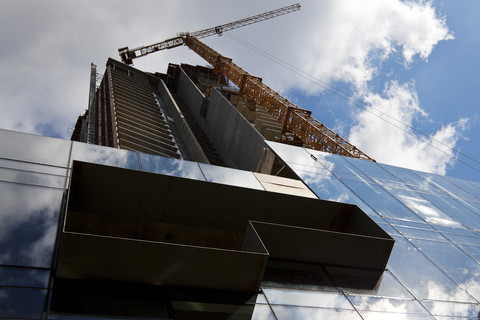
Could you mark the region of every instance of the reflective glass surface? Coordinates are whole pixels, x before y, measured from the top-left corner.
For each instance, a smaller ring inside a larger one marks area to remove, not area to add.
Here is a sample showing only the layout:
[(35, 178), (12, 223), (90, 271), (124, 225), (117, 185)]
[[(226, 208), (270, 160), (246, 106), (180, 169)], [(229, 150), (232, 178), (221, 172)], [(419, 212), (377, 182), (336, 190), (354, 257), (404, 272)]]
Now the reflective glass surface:
[(353, 193), (339, 180), (335, 177), (329, 171), (325, 170), (321, 173), (315, 173), (304, 171), (298, 170), (296, 171), (299, 176), (312, 190), (320, 199), (333, 201), (338, 202), (356, 204), (361, 205), (365, 205), (362, 200)]
[[(437, 301), (422, 301), (422, 303), (429, 311), (432, 315), (437, 316), (447, 316), (464, 317), (468, 317), (468, 319), (478, 319), (480, 316), (480, 304), (458, 303), (447, 302)], [(438, 319), (452, 319), (450, 318), (443, 318), (435, 317)]]
[(302, 148), (298, 148), (290, 145), (266, 141), (266, 142), (273, 150), (276, 153), (285, 161), (289, 163), (300, 164), (310, 166), (315, 166), (315, 160), (311, 158), (309, 154), (306, 150)]
[(351, 178), (358, 177), (358, 179), (363, 179), (366, 177), (363, 172), (359, 170), (345, 159), (345, 158), (335, 154), (331, 154), (313, 150), (307, 150), (313, 159), (316, 159), (316, 162), (320, 164), (328, 170), (335, 173), (338, 176), (343, 175), (347, 176)]
[(393, 226), (387, 223), (384, 223), (376, 222), (380, 227), (390, 235), (392, 236), (395, 235), (400, 235), (400, 233), (396, 228), (398, 227), (393, 227)]
[(245, 171), (215, 166), (207, 164), (199, 163), (199, 165), (207, 181), (217, 183), (248, 188), (260, 190), (265, 190), (261, 184), (252, 172)]
[(63, 188), (64, 186), (66, 177), (48, 174), (31, 172), (21, 170), (0, 168), (0, 180), (3, 181), (12, 182), (42, 186), (57, 188)]
[(62, 190), (17, 184), (12, 183), (0, 182), (0, 264), (49, 268), (51, 264), (57, 229), (59, 211), (63, 192)]
[(384, 311), (394, 313), (424, 314), (428, 314), (424, 308), (418, 301), (411, 299), (406, 299), (384, 298), (379, 297), (357, 296), (348, 296), (348, 298), (358, 311)]
[(450, 243), (436, 242), (427, 240), (413, 239), (412, 242), (434, 262), (440, 268), (450, 276), (453, 280), (457, 282), (459, 286), (467, 291), (471, 295), (478, 300), (480, 299), (480, 265), (474, 260), (457, 247)]
[(37, 172), (55, 175), (61, 175), (61, 176), (65, 175), (66, 171), (65, 167), (60, 167), (44, 165), (34, 163), (12, 160), (0, 159), (0, 167), (4, 168), (15, 169), (33, 172)]
[(56, 166), (67, 167), (71, 141), (34, 135), (16, 132), (0, 129), (0, 149), (1, 151), (0, 158), (19, 160)]
[(461, 288), (416, 248), (404, 238), (395, 236), (395, 243), (393, 251), (388, 262), (387, 267), (397, 279), (411, 291), (417, 298), (424, 299), (431, 299), (449, 301), (474, 302), (473, 298)]
[(396, 226), (396, 229), (400, 231), (407, 239), (416, 238), (433, 240), (446, 242), (449, 240), (443, 236), (439, 233), (435, 231), (431, 231), (422, 229), (413, 228), (401, 226)]
[(344, 159), (353, 165), (357, 168), (364, 174), (372, 178), (378, 178), (388, 180), (392, 180), (396, 178), (393, 175), (382, 167), (377, 164), (378, 163), (353, 158), (345, 157)]
[(449, 177), (445, 177), (446, 180), (450, 182), (454, 185), (457, 186), (464, 191), (477, 198), (480, 199), (480, 183), (472, 181), (465, 180)]
[(72, 148), (71, 161), (76, 160), (119, 167), (131, 169), (139, 170), (139, 164), (138, 157), (136, 152), (112, 148), (104, 147), (88, 144), (76, 142), (73, 142)]
[(261, 305), (257, 304), (254, 308), (253, 313), (251, 320), (276, 320), (276, 319), (269, 305)]
[(206, 180), (198, 164), (199, 163), (169, 158), (167, 158), (143, 153), (139, 153), (142, 170), (149, 172), (162, 174), (167, 175), (187, 178), (205, 181)]
[(0, 318), (4, 319), (9, 318), (38, 319), (42, 319), (42, 315), (46, 298), (47, 290), (39, 289), (11, 288), (0, 288)]
[(376, 184), (350, 180), (342, 180), (345, 184), (363, 200), (371, 206), (376, 212), (385, 217), (397, 218), (414, 221), (421, 221), (421, 219), (396, 199), (386, 192), (386, 191)]
[(386, 190), (395, 197), (407, 207), (412, 211), (422, 218), (428, 223), (432, 225), (436, 225), (452, 227), (461, 227), (461, 224), (457, 221), (440, 210), (439, 208), (419, 194), (407, 189), (394, 188), (386, 187)]
[(347, 320), (363, 320), (360, 316), (356, 311), (352, 310), (335, 309), (315, 308), (296, 307), (290, 306), (279, 306), (273, 305), (272, 307), (276, 316), (278, 320), (294, 320), (317, 319), (324, 319)]
[(425, 188), (424, 190), (429, 190), (435, 187), (431, 186), (428, 182), (416, 173), (417, 171), (407, 169), (379, 163), (378, 165), (386, 170), (396, 177), (400, 181), (413, 186), (417, 186)]
[(270, 304), (314, 307), (333, 308), (352, 309), (352, 307), (344, 295), (332, 292), (324, 292), (304, 290), (278, 289), (279, 288), (264, 288), (263, 290)]
[(389, 297), (406, 298), (414, 298), (408, 291), (389, 271), (385, 271), (383, 274), (381, 279), (375, 289), (368, 290), (370, 289), (357, 289), (345, 288), (344, 292), (348, 294), (359, 294), (371, 296)]
[[(479, 319), (480, 310), (480, 184), (463, 180), (443, 177), (395, 167), (269, 142), (280, 156), (321, 199), (357, 205), (388, 233), (395, 238), (394, 248), (382, 277), (375, 288), (341, 288), (307, 284), (298, 285), (280, 281), (273, 282), (263, 281), (263, 293), (243, 304), (208, 302), (174, 302), (172, 308), (179, 314), (195, 320), (198, 316), (249, 319), (434, 319)], [(56, 234), (64, 180), (71, 142), (0, 130), (0, 318), (41, 318), (46, 296)], [(151, 172), (262, 190), (262, 186), (251, 172), (237, 170), (74, 142), (72, 152), (72, 159)], [(90, 319), (102, 319), (102, 315), (90, 315)], [(68, 319), (62, 315), (48, 318)]]
[(36, 269), (30, 268), (8, 267), (0, 266), (0, 286), (15, 286), (20, 287), (43, 288), (47, 288), (50, 272), (47, 270)]
[[(441, 197), (436, 195), (426, 194), (424, 196), (432, 202), (446, 214), (460, 223), (464, 225), (463, 226), (477, 230), (480, 230), (480, 216), (476, 214), (467, 208), (461, 205), (459, 202), (452, 198), (446, 197)], [(442, 225), (442, 226), (458, 228), (459, 227), (456, 223), (455, 225)]]
[(361, 316), (365, 320), (382, 320), (386, 319), (405, 320), (431, 320), (436, 319), (429, 315), (419, 314), (396, 313), (387, 312), (367, 311), (360, 311)]
[(470, 198), (470, 195), (462, 189), (457, 186), (441, 176), (429, 173), (423, 172), (419, 172), (417, 173), (427, 181), (448, 195), (455, 197), (455, 196), (463, 198)]
[(461, 245), (460, 247), (468, 254), (478, 262), (476, 263), (480, 263), (480, 247), (467, 245)]
[(428, 230), (429, 231), (434, 231), (435, 229), (424, 221), (412, 221), (397, 219), (389, 218), (384, 219), (394, 226), (404, 226), (412, 228)]
[(480, 251), (480, 237), (459, 235), (455, 234), (445, 233), (444, 235), (453, 242), (457, 244), (464, 244), (478, 246)]

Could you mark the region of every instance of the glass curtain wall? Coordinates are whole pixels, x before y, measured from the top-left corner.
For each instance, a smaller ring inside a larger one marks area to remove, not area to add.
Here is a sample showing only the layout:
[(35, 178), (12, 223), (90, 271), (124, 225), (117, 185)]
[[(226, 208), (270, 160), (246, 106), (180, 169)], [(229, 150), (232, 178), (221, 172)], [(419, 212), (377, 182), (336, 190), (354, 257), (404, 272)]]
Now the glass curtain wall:
[[(280, 281), (264, 281), (260, 294), (241, 305), (207, 302), (168, 301), (169, 307), (177, 316), (169, 318), (295, 319), (479, 319), (480, 305), (480, 184), (386, 165), (338, 156), (286, 145), (268, 142), (271, 147), (320, 199), (356, 204), (396, 240), (388, 265), (377, 287), (371, 290), (339, 287), (327, 280), (321, 283), (294, 285)], [(8, 131), (0, 129), (0, 319), (100, 319), (103, 315), (68, 316), (50, 315), (50, 289), (54, 278), (50, 271), (54, 269), (58, 226), (62, 223), (62, 205), (68, 183), (70, 166), (73, 160), (77, 160), (125, 168), (262, 190), (262, 186), (253, 173), (157, 156)], [(148, 318), (169, 319), (168, 315)], [(133, 317), (126, 315), (116, 318), (129, 319)]]

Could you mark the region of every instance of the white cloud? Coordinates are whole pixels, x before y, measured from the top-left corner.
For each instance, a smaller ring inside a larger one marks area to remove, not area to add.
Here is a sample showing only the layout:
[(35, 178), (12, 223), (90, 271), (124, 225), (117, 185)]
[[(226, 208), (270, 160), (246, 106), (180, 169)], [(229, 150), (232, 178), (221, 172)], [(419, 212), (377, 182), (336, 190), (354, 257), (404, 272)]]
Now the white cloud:
[[(429, 138), (414, 136), (411, 127), (418, 125), (419, 121), (431, 121), (426, 113), (422, 108), (415, 89), (414, 81), (403, 83), (393, 81), (386, 83), (384, 92), (380, 94), (372, 91), (370, 83), (379, 76), (380, 68), (384, 62), (395, 59), (399, 66), (409, 68), (416, 57), (426, 61), (434, 48), (441, 41), (454, 39), (446, 24), (445, 17), (439, 16), (430, 1), (371, 0), (360, 1), (344, 0), (342, 1), (321, 1), (307, 9), (310, 15), (317, 15), (310, 29), (304, 33), (310, 48), (300, 53), (298, 65), (306, 65), (308, 73), (325, 82), (341, 81), (350, 85), (356, 98), (364, 100), (369, 107), (364, 111), (353, 114), (354, 125), (348, 137), (349, 141), (380, 162), (442, 174), (454, 163), (453, 152), (443, 145), (455, 146), (464, 127), (462, 123), (469, 119), (464, 119), (443, 126)], [(296, 84), (310, 94), (317, 93), (323, 89), (306, 80)], [(401, 131), (389, 123), (374, 116), (370, 112), (376, 113), (373, 108), (387, 114), (379, 116), (400, 127)], [(440, 151), (428, 145), (434, 144)], [(400, 124), (391, 118), (401, 120)]]
[(353, 0), (343, 0), (341, 1), (321, 1), (317, 3), (309, 3), (303, 7), (312, 18), (306, 18), (313, 23), (308, 29), (303, 31), (301, 39), (308, 44), (308, 49), (301, 52), (299, 61), (308, 73), (327, 82), (336, 81), (343, 81), (353, 84), (357, 90), (365, 88), (366, 84), (375, 76), (379, 65), (398, 51), (406, 64), (411, 63), (416, 55), (426, 60), (435, 46), (439, 41), (452, 39), (453, 35), (449, 31), (444, 18), (437, 15), (431, 2), (420, 1), (376, 0), (357, 1)]
[[(414, 135), (411, 128), (414, 124), (415, 119), (428, 117), (425, 111), (420, 108), (418, 99), (413, 82), (401, 85), (394, 81), (387, 85), (382, 95), (371, 93), (364, 97), (368, 106), (355, 116), (357, 123), (351, 128), (349, 139), (351, 143), (360, 147), (368, 154), (373, 155), (377, 161), (418, 170), (441, 174), (445, 174), (448, 167), (454, 164), (453, 150), (445, 146), (454, 146), (461, 137), (461, 133), (466, 127), (469, 119), (461, 119), (457, 122), (443, 126), (430, 137), (418, 137)], [(392, 119), (401, 119), (401, 123)]]
[[(61, 2), (50, 0), (29, 3), (27, 8), (24, 2), (7, 0), (0, 11), (0, 30), (10, 30), (0, 33), (2, 56), (0, 64), (0, 127), (63, 137), (68, 137), (67, 128), (74, 125), (76, 118), (87, 107), (89, 68), (91, 62), (98, 64), (98, 72), (103, 72), (107, 57), (117, 58), (117, 48), (127, 45), (131, 47), (152, 43), (174, 36), (177, 32), (198, 30), (291, 4), (291, 0), (271, 1), (226, 1), (216, 0), (196, 2), (148, 0), (133, 4), (124, 0), (106, 1)], [(232, 33), (275, 54), (279, 58), (302, 69), (325, 82), (341, 81), (352, 85), (357, 96), (371, 98), (372, 102), (395, 103), (406, 100), (411, 110), (405, 107), (384, 108), (397, 113), (392, 115), (409, 124), (423, 114), (412, 84), (396, 84), (401, 90), (393, 91), (393, 84), (389, 84), (390, 94), (401, 94), (405, 96), (382, 98), (369, 91), (369, 82), (378, 76), (379, 66), (388, 59), (396, 59), (408, 67), (416, 57), (426, 60), (438, 42), (453, 38), (446, 25), (445, 18), (438, 15), (430, 1), (370, 0), (304, 0), (301, 11), (264, 22), (259, 26), (240, 28)], [(323, 90), (305, 79), (299, 79), (280, 67), (272, 67), (271, 62), (225, 36), (206, 38), (205, 42), (226, 56), (230, 57), (247, 71), (263, 78), (265, 83), (281, 92), (295, 86), (310, 93), (318, 93)], [(134, 61), (137, 67), (143, 70), (164, 72), (169, 62), (178, 63), (207, 64), (188, 48), (177, 48)], [(393, 149), (404, 150), (409, 154), (426, 150), (416, 141), (405, 142), (411, 138), (393, 133), (394, 127), (377, 126), (390, 137)], [(436, 133), (441, 141), (456, 143), (461, 126), (450, 123)], [(430, 159), (435, 172), (442, 172), (449, 162), (442, 157), (438, 162)], [(361, 121), (370, 121), (369, 117), (360, 115), (356, 119), (357, 127), (351, 132), (367, 126)], [(414, 163), (426, 160), (407, 156), (407, 165), (419, 169)], [(365, 143), (372, 140), (362, 138), (357, 144), (360, 149), (371, 148)], [(371, 155), (382, 162), (384, 157), (375, 150)], [(379, 135), (372, 126), (367, 132), (375, 137)], [(413, 103), (407, 98), (408, 90), (417, 101)]]

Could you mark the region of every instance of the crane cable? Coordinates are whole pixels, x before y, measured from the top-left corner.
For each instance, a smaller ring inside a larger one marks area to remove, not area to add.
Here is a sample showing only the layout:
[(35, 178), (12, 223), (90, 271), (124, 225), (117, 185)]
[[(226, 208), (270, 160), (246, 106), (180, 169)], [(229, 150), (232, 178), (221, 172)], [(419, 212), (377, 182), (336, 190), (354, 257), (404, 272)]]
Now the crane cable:
[(431, 147), (458, 161), (463, 164), (480, 173), (480, 170), (476, 168), (455, 156), (448, 153), (432, 144), (433, 141), (475, 162), (480, 164), (480, 161), (477, 160), (452, 147), (409, 125), (380, 110), (377, 109), (370, 105), (370, 108), (388, 117), (406, 127), (430, 139), (432, 141), (425, 140), (409, 131), (374, 113), (367, 109), (368, 106), (366, 102), (357, 98), (351, 94), (335, 87), (323, 81), (280, 59), (258, 47), (230, 33), (224, 33), (230, 38), (246, 46), (276, 63), (291, 71), (331, 93), (349, 102), (359, 108), (371, 114), (395, 127), (400, 130), (408, 134), (425, 143)]

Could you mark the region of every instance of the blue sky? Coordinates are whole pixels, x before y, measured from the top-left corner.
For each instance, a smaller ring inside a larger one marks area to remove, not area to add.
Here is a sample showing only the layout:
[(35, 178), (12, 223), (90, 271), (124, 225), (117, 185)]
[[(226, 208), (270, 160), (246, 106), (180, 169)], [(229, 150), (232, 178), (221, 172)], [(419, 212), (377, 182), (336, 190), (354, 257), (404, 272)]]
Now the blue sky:
[[(406, 133), (412, 127), (436, 138), (475, 159), (480, 159), (477, 141), (480, 137), (479, 104), (476, 93), (479, 88), (480, 65), (479, 60), (480, 1), (472, 0), (461, 1), (341, 0), (301, 0), (301, 11), (233, 31), (231, 35), (242, 39), (366, 103), (366, 108), (373, 107), (409, 125), (401, 131), (317, 86), (276, 64), (227, 36), (206, 38), (205, 42), (252, 74), (262, 77), (267, 85), (284, 94), (300, 107), (313, 110), (315, 117), (381, 162), (480, 181), (480, 164), (460, 155), (460, 159), (477, 169), (469, 168)], [(125, 46), (133, 47), (157, 42), (171, 37), (182, 31), (194, 31), (292, 4), (292, 0), (244, 1), (181, 1), (143, 0), (133, 4), (124, 0), (58, 2), (51, 0), (36, 2), (5, 0), (0, 13), (0, 39), (2, 46), (0, 65), (0, 127), (45, 135), (68, 138), (77, 116), (87, 108), (89, 69), (90, 63), (95, 62), (102, 74), (107, 57), (117, 58), (117, 48)], [(138, 59), (134, 65), (141, 70), (165, 72), (168, 62), (206, 64), (187, 48), (183, 47)]]

